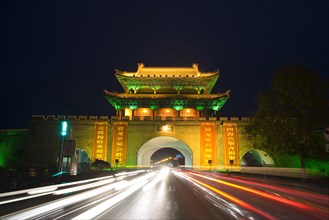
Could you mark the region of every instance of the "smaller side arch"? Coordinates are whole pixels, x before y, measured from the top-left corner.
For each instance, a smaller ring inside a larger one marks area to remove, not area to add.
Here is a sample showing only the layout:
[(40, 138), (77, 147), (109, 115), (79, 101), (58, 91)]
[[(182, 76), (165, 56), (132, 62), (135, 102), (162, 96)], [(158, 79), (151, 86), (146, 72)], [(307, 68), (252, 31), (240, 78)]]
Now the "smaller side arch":
[(254, 166), (252, 167), (274, 166), (274, 162), (270, 155), (264, 151), (255, 149), (249, 149), (249, 150), (245, 152), (241, 158), (241, 166)]

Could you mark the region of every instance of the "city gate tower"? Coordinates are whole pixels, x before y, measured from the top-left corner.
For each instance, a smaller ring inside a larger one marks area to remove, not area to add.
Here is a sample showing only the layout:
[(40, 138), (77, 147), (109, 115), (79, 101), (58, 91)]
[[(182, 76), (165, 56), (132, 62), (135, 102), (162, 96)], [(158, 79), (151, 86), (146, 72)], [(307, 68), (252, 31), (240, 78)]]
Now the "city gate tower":
[[(197, 166), (198, 168), (223, 165), (228, 163), (238, 165), (237, 125), (217, 120), (216, 114), (224, 105), (229, 97), (229, 91), (213, 94), (211, 92), (220, 74), (218, 70), (213, 72), (200, 72), (196, 63), (190, 67), (146, 67), (140, 63), (136, 72), (129, 72), (116, 70), (114, 74), (124, 89), (123, 93), (110, 92), (104, 89), (105, 97), (109, 103), (116, 111), (116, 116), (112, 117), (113, 123), (111, 154), (111, 163), (117, 162), (121, 166), (133, 165), (142, 166), (148, 166), (152, 163), (151, 156), (158, 150), (165, 147), (177, 149), (185, 156), (185, 166)], [(230, 149), (227, 145), (227, 158), (224, 157), (224, 141), (220, 126), (226, 126), (226, 144), (231, 143)]]
[[(124, 92), (120, 93), (104, 90), (104, 97), (115, 110), (115, 115), (110, 116), (95, 116), (33, 115), (29, 130), (30, 138), (28, 155), (32, 162), (39, 166), (57, 164), (61, 139), (58, 133), (62, 121), (67, 121), (71, 133), (65, 139), (74, 139), (76, 144), (77, 152), (82, 153), (88, 160), (81, 161), (82, 157), (78, 155), (79, 163), (91, 163), (97, 160), (103, 160), (118, 168), (133, 167), (150, 167), (156, 162), (153, 158), (165, 149), (169, 148), (179, 152), (180, 165), (201, 169), (229, 169), (239, 170), (243, 157), (254, 149), (244, 133), (244, 128), (250, 121), (250, 117), (222, 117), (220, 111), (231, 95), (229, 90), (222, 93), (211, 93), (220, 75), (220, 71), (206, 72), (200, 72), (197, 64), (193, 64), (192, 67), (146, 67), (142, 64), (138, 64), (137, 72), (132, 72), (115, 70), (115, 75), (118, 81), (122, 85)], [(76, 155), (68, 155), (68, 156), (76, 159)]]

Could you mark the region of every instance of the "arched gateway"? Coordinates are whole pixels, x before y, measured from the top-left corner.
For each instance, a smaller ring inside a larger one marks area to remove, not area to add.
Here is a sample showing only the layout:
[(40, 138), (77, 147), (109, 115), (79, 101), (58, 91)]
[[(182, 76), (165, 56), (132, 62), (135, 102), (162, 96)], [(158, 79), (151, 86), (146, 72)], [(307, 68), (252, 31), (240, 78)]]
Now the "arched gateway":
[[(137, 72), (129, 72), (116, 70), (115, 75), (124, 89), (124, 93), (110, 92), (104, 89), (104, 95), (109, 104), (116, 110), (116, 116), (78, 116), (34, 116), (31, 125), (31, 155), (34, 161), (44, 160), (49, 161), (56, 161), (60, 142), (59, 136), (57, 136), (61, 121), (66, 120), (74, 135), (70, 134), (66, 139), (71, 138), (75, 139), (78, 147), (90, 157), (92, 162), (97, 159), (107, 161), (114, 166), (123, 167), (150, 166), (152, 156), (158, 149), (171, 148), (178, 150), (185, 158), (185, 165), (203, 169), (209, 169), (209, 165), (217, 169), (229, 167), (239, 168), (242, 157), (241, 153), (253, 148), (245, 137), (243, 131), (245, 125), (249, 123), (249, 118), (233, 118), (219, 117), (221, 109), (229, 98), (229, 91), (222, 93), (210, 93), (219, 77), (219, 71), (209, 72), (200, 72), (197, 64), (193, 64), (192, 67), (146, 67), (142, 64), (138, 64)], [(67, 157), (74, 157), (68, 153)], [(51, 159), (46, 158), (45, 155), (51, 157)]]
[(193, 153), (189, 146), (187, 144), (180, 140), (174, 137), (166, 136), (162, 136), (151, 139), (141, 146), (142, 147), (138, 150), (137, 157), (137, 166), (149, 166), (151, 163), (151, 158), (154, 153), (161, 149), (166, 148), (173, 148), (177, 150), (184, 156), (185, 160), (185, 166), (190, 167), (194, 166), (193, 165), (192, 158), (193, 157)]

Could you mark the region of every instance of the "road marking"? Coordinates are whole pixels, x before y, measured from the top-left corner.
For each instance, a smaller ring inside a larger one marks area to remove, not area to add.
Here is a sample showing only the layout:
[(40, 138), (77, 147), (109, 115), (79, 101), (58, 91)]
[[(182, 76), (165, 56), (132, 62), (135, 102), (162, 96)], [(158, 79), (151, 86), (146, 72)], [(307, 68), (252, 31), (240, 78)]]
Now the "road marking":
[(179, 210), (179, 206), (177, 201), (174, 201), (174, 210), (177, 211)]
[(176, 187), (171, 185), (169, 185), (169, 190), (168, 191), (176, 192), (174, 191), (176, 191)]
[(167, 201), (167, 211), (170, 211), (171, 209), (171, 201)]
[(167, 201), (167, 211), (173, 211), (171, 210), (175, 211), (179, 211), (179, 205), (177, 201), (172, 201), (174, 202), (170, 201)]

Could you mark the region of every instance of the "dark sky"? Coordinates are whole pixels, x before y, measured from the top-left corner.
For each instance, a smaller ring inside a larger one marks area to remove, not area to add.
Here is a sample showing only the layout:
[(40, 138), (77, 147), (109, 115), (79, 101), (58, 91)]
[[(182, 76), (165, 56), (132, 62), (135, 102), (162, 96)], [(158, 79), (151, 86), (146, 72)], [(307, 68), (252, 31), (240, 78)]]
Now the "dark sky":
[(120, 92), (124, 91), (114, 77), (114, 70), (137, 71), (137, 63), (143, 62), (147, 66), (177, 66), (188, 67), (197, 62), (201, 71), (213, 71), (219, 69), (222, 73), (212, 93), (217, 93), (232, 89), (231, 98), (221, 110), (221, 116), (249, 116), (251, 111), (255, 108), (256, 98), (260, 90), (268, 89), (273, 72), (286, 64), (302, 63), (318, 72), (324, 77), (329, 73), (328, 19), (329, 1), (312, 0), (262, 1), (214, 1), (169, 1), (52, 1), (18, 1), (10, 0), (0, 2), (0, 45), (1, 63), (0, 67), (1, 111), (0, 129), (27, 128), (32, 114), (59, 115), (113, 115), (114, 111), (103, 97), (103, 89)]

